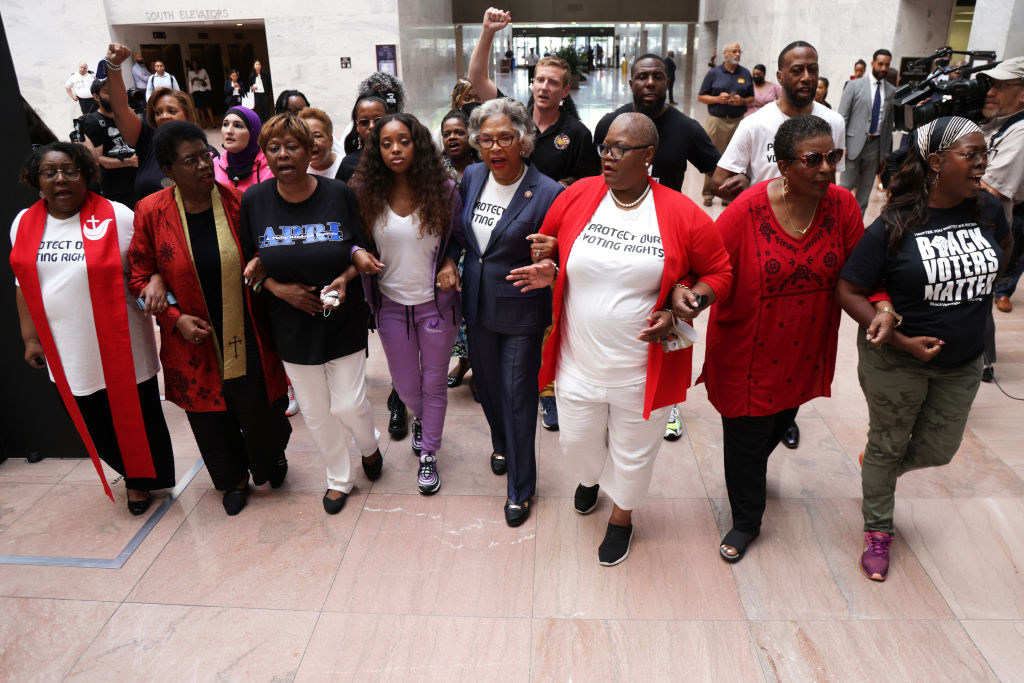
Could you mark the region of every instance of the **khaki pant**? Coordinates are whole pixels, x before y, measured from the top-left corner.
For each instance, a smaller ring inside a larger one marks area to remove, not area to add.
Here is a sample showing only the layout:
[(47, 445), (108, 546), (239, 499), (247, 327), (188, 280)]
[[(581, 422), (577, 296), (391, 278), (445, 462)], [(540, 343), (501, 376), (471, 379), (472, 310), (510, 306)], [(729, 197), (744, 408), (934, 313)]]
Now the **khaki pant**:
[[(743, 117), (726, 118), (709, 115), (707, 118), (705, 128), (713, 144), (721, 155), (723, 154)], [(711, 174), (706, 174), (702, 193), (704, 198), (711, 198), (715, 195), (711, 190)]]
[(862, 479), (864, 530), (892, 533), (896, 482), (900, 475), (913, 470), (943, 465), (949, 463), (960, 446), (971, 406), (981, 381), (982, 356), (962, 366), (950, 368), (933, 366), (891, 346), (873, 347), (866, 341), (864, 329), (858, 328), (858, 377), (869, 408), (869, 432), (863, 460)]

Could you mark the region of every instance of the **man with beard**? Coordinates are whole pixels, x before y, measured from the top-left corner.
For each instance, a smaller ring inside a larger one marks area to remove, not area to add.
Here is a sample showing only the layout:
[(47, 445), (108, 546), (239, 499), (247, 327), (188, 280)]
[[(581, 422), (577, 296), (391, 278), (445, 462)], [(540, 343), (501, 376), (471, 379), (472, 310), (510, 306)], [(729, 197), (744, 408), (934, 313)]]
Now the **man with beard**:
[(116, 126), (109, 98), (109, 81), (105, 80), (94, 80), (91, 86), (92, 95), (99, 108), (81, 120), (80, 129), (88, 142), (85, 146), (89, 148), (101, 169), (101, 194), (106, 198), (132, 208), (135, 203), (135, 177), (138, 166), (138, 158), (134, 149), (125, 142)]
[[(774, 139), (779, 127), (788, 119), (799, 114), (812, 114), (830, 123), (834, 149), (844, 149), (846, 138), (844, 120), (839, 114), (814, 101), (818, 80), (818, 57), (816, 49), (805, 41), (796, 41), (786, 46), (779, 54), (777, 78), (782, 88), (782, 97), (742, 120), (722, 157), (712, 179), (713, 192), (724, 200), (731, 200), (749, 186), (779, 176), (774, 144)], [(795, 421), (783, 435), (782, 444), (794, 450), (799, 444), (799, 430)], [(845, 163), (841, 159), (835, 171), (842, 171)]]
[(878, 49), (873, 56), (870, 76), (853, 81), (843, 92), (838, 112), (843, 117), (846, 127), (846, 158), (847, 166), (841, 177), (842, 186), (854, 192), (863, 216), (866, 212), (876, 177), (886, 157), (892, 150), (893, 107), (886, 103), (896, 88), (886, 80), (891, 61), (891, 53), (884, 49)]
[[(981, 125), (989, 147), (988, 164), (981, 181), (984, 188), (1000, 200), (1011, 226), (1014, 243), (1014, 250), (1006, 273), (996, 279), (993, 290), (995, 307), (1004, 314), (1013, 311), (1011, 299), (1024, 270), (1024, 255), (1021, 248), (1024, 243), (1024, 57), (1009, 58), (984, 73), (992, 84), (986, 95), (983, 113), (985, 120)], [(996, 361), (995, 325), (990, 315), (985, 338), (983, 381), (990, 382), (994, 376), (992, 364)]]
[[(569, 96), (571, 71), (568, 62), (556, 57), (544, 57), (536, 62), (531, 87), (533, 101), (527, 106), (537, 130), (534, 149), (529, 160), (540, 172), (567, 187), (580, 178), (600, 174), (600, 163), (590, 131), (580, 120)], [(471, 56), (467, 77), (483, 101), (503, 96), (488, 74), (487, 64), (494, 36), (512, 22), (509, 12), (492, 8), (485, 11), (481, 37)]]
[[(722, 64), (711, 68), (704, 79), (698, 93), (698, 100), (707, 105), (708, 115), (705, 126), (707, 133), (720, 154), (724, 152), (749, 106), (754, 103), (754, 91), (751, 72), (740, 65), (741, 47), (737, 42), (731, 42), (724, 47)], [(704, 206), (711, 206), (714, 196), (711, 185), (711, 177), (706, 177), (702, 193)]]
[[(782, 87), (782, 97), (743, 119), (722, 156), (712, 178), (713, 194), (730, 201), (752, 184), (779, 176), (774, 147), (774, 137), (780, 125), (793, 116), (800, 114), (812, 114), (830, 123), (835, 149), (845, 149), (845, 122), (840, 115), (814, 101), (818, 78), (818, 57), (816, 49), (807, 42), (796, 41), (784, 47), (778, 58), (777, 80)], [(845, 167), (844, 161), (840, 161), (836, 170), (841, 172)]]
[(719, 154), (704, 129), (695, 121), (678, 110), (666, 105), (668, 79), (664, 61), (655, 54), (644, 54), (633, 63), (629, 83), (633, 96), (633, 101), (604, 116), (595, 128), (594, 143), (602, 144), (612, 122), (619, 114), (631, 112), (641, 113), (652, 119), (658, 131), (659, 145), (649, 172), (658, 182), (677, 191), (681, 191), (687, 162), (693, 163), (701, 173), (708, 173), (714, 170), (719, 158)]

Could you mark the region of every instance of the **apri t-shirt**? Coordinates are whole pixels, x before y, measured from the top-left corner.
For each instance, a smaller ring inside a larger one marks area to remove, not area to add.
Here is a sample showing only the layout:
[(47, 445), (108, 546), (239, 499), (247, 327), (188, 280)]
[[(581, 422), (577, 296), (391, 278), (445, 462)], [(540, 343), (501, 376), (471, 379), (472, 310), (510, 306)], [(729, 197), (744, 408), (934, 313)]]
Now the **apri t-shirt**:
[(991, 303), (992, 285), (998, 273), (1002, 250), (998, 245), (1010, 231), (1001, 204), (984, 190), (981, 195), (983, 209), (979, 220), (975, 219), (971, 199), (949, 209), (930, 208), (927, 223), (918, 230), (904, 234), (897, 252), (889, 249), (886, 228), (881, 218), (874, 220), (840, 272), (843, 279), (871, 290), (884, 287), (904, 321), (898, 330), (908, 336), (934, 336), (945, 342), (941, 352), (930, 361), (931, 365), (946, 367), (960, 366), (976, 358), (983, 351), (983, 333)]
[(562, 321), (566, 336), (561, 348), (559, 372), (593, 385), (605, 387), (622, 387), (644, 382), (646, 378), (649, 344), (636, 339), (641, 330), (649, 326), (646, 320), (657, 303), (664, 267), (664, 253), (653, 200), (650, 193), (636, 209), (624, 210), (618, 208), (608, 193), (574, 243), (566, 264), (566, 290)]
[(474, 207), (471, 226), (481, 254), (486, 251), (492, 231), (511, 202), (526, 173), (523, 173), (519, 180), (510, 185), (502, 185), (495, 180), (493, 175), (489, 175), (485, 184)]

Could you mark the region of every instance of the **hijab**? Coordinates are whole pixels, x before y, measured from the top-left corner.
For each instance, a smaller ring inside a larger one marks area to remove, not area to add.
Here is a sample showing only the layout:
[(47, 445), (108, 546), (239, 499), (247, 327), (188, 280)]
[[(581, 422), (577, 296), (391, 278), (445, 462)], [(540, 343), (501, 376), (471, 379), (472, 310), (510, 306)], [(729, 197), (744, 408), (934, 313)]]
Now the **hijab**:
[(251, 109), (240, 106), (233, 106), (226, 111), (225, 115), (234, 114), (242, 119), (249, 133), (249, 141), (243, 152), (235, 153), (226, 150), (227, 172), (232, 180), (237, 182), (251, 175), (254, 169), (254, 163), (260, 150), (258, 139), (262, 128), (262, 124), (258, 115)]

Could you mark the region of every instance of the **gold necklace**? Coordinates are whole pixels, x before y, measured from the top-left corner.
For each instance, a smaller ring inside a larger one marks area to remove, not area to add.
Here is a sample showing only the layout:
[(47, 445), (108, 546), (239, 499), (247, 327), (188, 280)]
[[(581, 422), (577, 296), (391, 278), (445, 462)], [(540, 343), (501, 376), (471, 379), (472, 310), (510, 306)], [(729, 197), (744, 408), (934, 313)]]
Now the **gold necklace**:
[(820, 198), (816, 199), (815, 207), (810, 220), (806, 227), (801, 230), (795, 227), (788, 207), (787, 192), (787, 182), (784, 180), (783, 194), (784, 206), (791, 229), (796, 233), (802, 237), (812, 226), (814, 219), (816, 216), (818, 206), (820, 202)]

